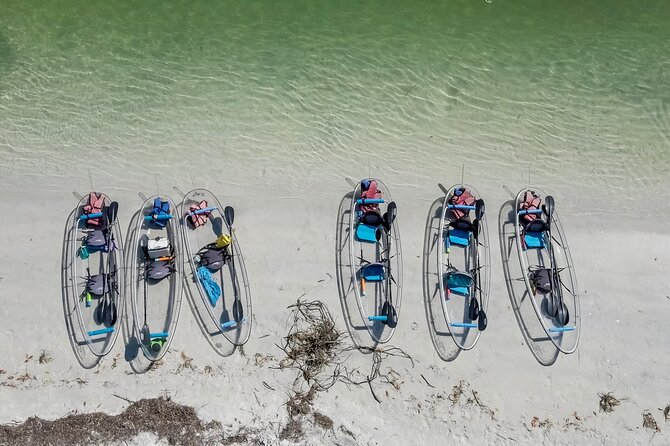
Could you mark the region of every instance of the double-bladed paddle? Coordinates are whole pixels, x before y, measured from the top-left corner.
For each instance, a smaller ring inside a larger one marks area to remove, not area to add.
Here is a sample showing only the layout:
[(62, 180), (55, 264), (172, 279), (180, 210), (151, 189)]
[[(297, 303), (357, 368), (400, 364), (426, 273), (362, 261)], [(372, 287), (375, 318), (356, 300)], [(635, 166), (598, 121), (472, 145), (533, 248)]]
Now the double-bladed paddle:
[(232, 282), (234, 294), (233, 315), (235, 322), (240, 323), (244, 316), (244, 311), (242, 303), (240, 299), (237, 283), (237, 276), (235, 268), (233, 248), (234, 242), (233, 236), (234, 208), (230, 206), (226, 206), (224, 209), (224, 218), (228, 227), (231, 240), (230, 244), (231, 264), (234, 275)]

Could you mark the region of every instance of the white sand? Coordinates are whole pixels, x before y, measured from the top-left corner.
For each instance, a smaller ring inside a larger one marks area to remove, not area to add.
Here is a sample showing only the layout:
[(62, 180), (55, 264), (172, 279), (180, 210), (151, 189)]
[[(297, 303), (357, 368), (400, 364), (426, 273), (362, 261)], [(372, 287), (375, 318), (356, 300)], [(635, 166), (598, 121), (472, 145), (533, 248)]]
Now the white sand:
[[(391, 342), (413, 357), (414, 367), (408, 359), (390, 358), (382, 363), (382, 373), (395, 372), (397, 387), (380, 380), (373, 385), (382, 402), (377, 404), (367, 386), (349, 387), (340, 383), (317, 396), (314, 409), (333, 419), (333, 432), (308, 426), (305, 444), (538, 444), (668, 444), (670, 425), (659, 410), (670, 404), (669, 271), (670, 235), (659, 224), (657, 232), (624, 231), (605, 214), (580, 218), (570, 209), (561, 215), (580, 281), (583, 332), (579, 350), (547, 367), (540, 365), (524, 342), (505, 288), (496, 233), (498, 209), (507, 198), (497, 183), (475, 185), (487, 199), (493, 263), (489, 326), (474, 351), (463, 353), (450, 363), (440, 360), (430, 339), (422, 297), (421, 256), (426, 215), (430, 203), (441, 194), (434, 183), (421, 180), (400, 185), (384, 177), (398, 204), (405, 272), (403, 305), (398, 328)], [(202, 184), (236, 207), (237, 233), (245, 255), (254, 299), (254, 332), (243, 353), (219, 357), (203, 337), (185, 299), (173, 346), (162, 366), (145, 374), (136, 374), (124, 359), (123, 337), (99, 365), (87, 371), (79, 365), (68, 340), (60, 291), (61, 242), (66, 219), (76, 202), (67, 188), (74, 187), (85, 193), (87, 180), (61, 178), (55, 191), (38, 194), (39, 186), (10, 193), (0, 204), (3, 221), (0, 233), (0, 332), (0, 422), (19, 422), (33, 415), (53, 419), (72, 412), (104, 411), (117, 414), (129, 403), (113, 395), (134, 400), (168, 394), (177, 402), (194, 406), (202, 418), (219, 420), (232, 432), (244, 425), (269, 445), (278, 443), (277, 435), (287, 420), (285, 404), (297, 372), (275, 369), (284, 354), (275, 346), (287, 332), (287, 307), (300, 297), (325, 301), (341, 329), (345, 329), (335, 277), (334, 253), (336, 217), (339, 200), (348, 190), (347, 184), (335, 175), (310, 194), (296, 193), (296, 181), (266, 182), (243, 199), (242, 181), (255, 177), (253, 167), (227, 181), (213, 177)], [(142, 186), (137, 179), (124, 185), (111, 180), (96, 186), (121, 203), (120, 219), (124, 227), (140, 203), (136, 193)], [(598, 412), (599, 393), (611, 391), (623, 401), (611, 414)], [(346, 363), (368, 374), (372, 357), (353, 352)], [(659, 424), (660, 434), (642, 427), (642, 416), (648, 410)], [(460, 380), (467, 382), (461, 401), (453, 405), (449, 397)], [(473, 390), (493, 414), (467, 401)], [(179, 368), (184, 356), (192, 359), (191, 368)], [(40, 365), (38, 359), (44, 350), (52, 360)], [(135, 440), (139, 444), (154, 438), (150, 435)], [(556, 194), (560, 212), (563, 198)]]

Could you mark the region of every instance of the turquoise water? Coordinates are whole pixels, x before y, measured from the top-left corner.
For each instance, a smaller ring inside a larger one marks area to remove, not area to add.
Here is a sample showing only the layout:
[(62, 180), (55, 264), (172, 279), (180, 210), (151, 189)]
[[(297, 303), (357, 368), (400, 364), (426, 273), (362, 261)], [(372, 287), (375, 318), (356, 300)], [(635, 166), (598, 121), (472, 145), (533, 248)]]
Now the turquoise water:
[[(121, 188), (146, 182), (146, 174), (159, 168), (164, 175), (183, 175), (186, 160), (200, 176), (217, 177), (225, 167), (229, 182), (237, 185), (254, 173), (269, 187), (278, 180), (298, 183), (305, 172), (320, 174), (326, 184), (340, 185), (343, 175), (363, 176), (375, 172), (388, 183), (405, 186), (414, 194), (427, 183), (458, 181), (463, 163), (469, 176), (484, 176), (487, 182), (517, 186), (530, 182), (569, 193), (585, 187), (596, 189), (604, 211), (621, 202), (620, 192), (641, 188), (660, 194), (661, 207), (668, 210), (670, 153), (670, 1), (643, 1), (417, 1), (169, 1), (72, 1), (51, 2), (3, 0), (0, 22), (0, 184), (11, 192), (38, 180), (48, 190), (72, 190), (73, 174), (81, 178), (92, 164), (96, 181)], [(645, 206), (626, 195), (623, 202), (631, 207)]]

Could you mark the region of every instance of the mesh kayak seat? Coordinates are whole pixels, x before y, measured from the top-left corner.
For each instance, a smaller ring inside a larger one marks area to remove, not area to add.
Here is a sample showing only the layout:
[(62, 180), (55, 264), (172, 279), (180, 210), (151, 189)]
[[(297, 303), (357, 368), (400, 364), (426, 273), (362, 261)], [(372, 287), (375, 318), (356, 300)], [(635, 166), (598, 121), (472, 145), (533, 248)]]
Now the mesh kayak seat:
[(375, 263), (364, 266), (361, 271), (362, 278), (367, 282), (379, 282), (385, 280), (385, 270), (383, 265), (379, 263)]
[(553, 288), (551, 278), (551, 270), (545, 268), (536, 271), (532, 274), (531, 278), (531, 282), (535, 291), (539, 294), (545, 295), (551, 293)]
[(86, 237), (85, 242), (89, 252), (96, 251), (105, 250), (107, 243), (107, 239), (104, 232), (99, 229), (94, 229), (89, 232)]
[(446, 287), (448, 291), (457, 294), (465, 296), (469, 295), (470, 291), (470, 287), (473, 285), (474, 281), (473, 277), (469, 274), (464, 272), (459, 271), (455, 271), (446, 274)]
[(87, 278), (86, 287), (86, 291), (94, 295), (98, 296), (102, 296), (106, 287), (107, 274), (97, 274), (91, 276)]
[(151, 279), (155, 281), (159, 281), (170, 275), (174, 269), (172, 265), (172, 261), (168, 260), (156, 260), (149, 263), (147, 270), (147, 276)]

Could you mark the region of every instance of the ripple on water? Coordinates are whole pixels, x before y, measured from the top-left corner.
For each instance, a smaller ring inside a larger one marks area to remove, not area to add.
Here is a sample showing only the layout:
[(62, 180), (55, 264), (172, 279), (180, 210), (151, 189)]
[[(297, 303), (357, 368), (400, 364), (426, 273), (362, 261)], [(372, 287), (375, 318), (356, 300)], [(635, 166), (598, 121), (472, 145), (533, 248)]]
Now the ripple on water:
[[(367, 175), (371, 169), (400, 183), (454, 181), (464, 163), (474, 175), (485, 174), (486, 181), (525, 185), (530, 169), (533, 181), (564, 194), (590, 187), (620, 206), (621, 190), (646, 186), (670, 198), (664, 173), (670, 168), (669, 67), (661, 37), (665, 35), (660, 2), (642, 12), (620, 0), (606, 7), (595, 1), (570, 2), (570, 8), (545, 2), (541, 8), (460, 0), (411, 4), (397, 0), (382, 3), (289, 1), (271, 5), (258, 1), (224, 3), (208, 1), (99, 5), (73, 0), (54, 10), (14, 6), (4, 12), (13, 27), (0, 36), (0, 56), (10, 50), (12, 80), (0, 87), (0, 165), (29, 182), (38, 171), (53, 175), (55, 186), (74, 166), (81, 171), (92, 154), (105, 154), (109, 179), (128, 174), (140, 182), (158, 158), (164, 168), (177, 175), (185, 160), (216, 176), (217, 166), (240, 165), (242, 170), (228, 172), (234, 183), (251, 169), (271, 183), (273, 176), (299, 179), (306, 170), (316, 175)], [(10, 40), (21, 48), (21, 62), (15, 62)], [(7, 76), (7, 57), (0, 58), (0, 76)], [(624, 205), (643, 207), (631, 198)]]

